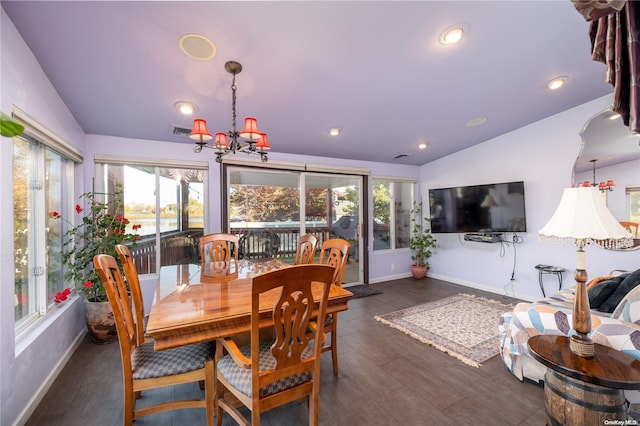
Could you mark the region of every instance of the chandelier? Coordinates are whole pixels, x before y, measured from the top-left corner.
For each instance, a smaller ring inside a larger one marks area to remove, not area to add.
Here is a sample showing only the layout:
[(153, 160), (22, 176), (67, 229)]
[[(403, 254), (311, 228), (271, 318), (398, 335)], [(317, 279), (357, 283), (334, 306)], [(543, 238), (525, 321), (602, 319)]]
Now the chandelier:
[[(231, 87), (232, 93), (232, 128), (225, 133), (221, 132), (216, 133), (214, 138), (209, 131), (207, 127), (206, 120), (199, 118), (194, 119), (193, 127), (189, 137), (195, 141), (194, 152), (199, 153), (204, 147), (214, 149), (216, 156), (216, 162), (221, 163), (224, 156), (230, 154), (243, 153), (253, 155), (260, 155), (262, 163), (268, 161), (266, 150), (270, 149), (266, 133), (261, 132), (258, 128), (256, 118), (252, 117), (246, 117), (243, 130), (238, 132), (236, 128), (236, 95), (237, 87), (235, 83), (236, 75), (242, 71), (242, 65), (235, 61), (228, 61), (225, 65), (226, 71), (232, 74), (233, 78)], [(206, 144), (213, 139), (213, 143), (210, 145)], [(240, 138), (246, 139), (244, 142)]]
[(597, 184), (596, 177), (596, 167), (595, 163), (598, 160), (594, 159), (589, 161), (593, 163), (593, 182), (586, 181), (578, 183), (578, 187), (598, 187), (600, 191), (612, 191), (615, 184), (613, 180), (602, 181)]

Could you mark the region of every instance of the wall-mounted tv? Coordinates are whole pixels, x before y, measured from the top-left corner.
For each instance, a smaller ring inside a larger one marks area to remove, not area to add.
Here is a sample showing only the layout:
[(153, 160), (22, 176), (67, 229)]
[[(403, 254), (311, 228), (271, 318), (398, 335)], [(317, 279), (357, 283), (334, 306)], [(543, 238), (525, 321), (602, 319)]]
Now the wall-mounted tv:
[(431, 227), (433, 233), (488, 233), (511, 232), (526, 232), (524, 181), (434, 189), (429, 189), (429, 199)]

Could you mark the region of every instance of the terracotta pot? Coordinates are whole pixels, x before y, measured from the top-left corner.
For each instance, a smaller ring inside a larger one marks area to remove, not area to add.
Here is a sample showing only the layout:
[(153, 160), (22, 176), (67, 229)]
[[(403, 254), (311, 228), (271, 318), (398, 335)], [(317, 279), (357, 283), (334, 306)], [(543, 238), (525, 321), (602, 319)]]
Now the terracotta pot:
[(93, 339), (94, 343), (101, 344), (114, 342), (117, 338), (117, 331), (113, 313), (109, 301), (101, 302), (92, 302), (85, 299), (86, 316), (86, 322), (89, 333)]
[(427, 266), (422, 266), (412, 265), (411, 268), (412, 274), (415, 280), (416, 279), (420, 279), (424, 278), (427, 272), (428, 268)]

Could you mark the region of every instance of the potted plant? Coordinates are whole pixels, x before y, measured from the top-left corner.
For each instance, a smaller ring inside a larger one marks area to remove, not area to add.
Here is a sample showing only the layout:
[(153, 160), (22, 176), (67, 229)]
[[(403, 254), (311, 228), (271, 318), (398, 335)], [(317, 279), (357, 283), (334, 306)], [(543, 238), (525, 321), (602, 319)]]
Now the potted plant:
[[(116, 338), (115, 324), (104, 286), (93, 267), (93, 257), (98, 254), (108, 254), (117, 258), (114, 245), (121, 244), (128, 244), (135, 245), (139, 236), (134, 233), (141, 225), (132, 225), (133, 233), (125, 230), (130, 221), (123, 216), (124, 196), (121, 184), (116, 184), (113, 193), (109, 194), (106, 202), (99, 201), (95, 192), (84, 193), (79, 197), (87, 202), (87, 213), (78, 203), (75, 207), (76, 214), (83, 215), (80, 224), (74, 225), (68, 221), (70, 227), (65, 234), (66, 240), (63, 244), (62, 261), (65, 267), (64, 279), (70, 281), (76, 292), (84, 297), (85, 301), (87, 326), (90, 333), (96, 342), (110, 341)], [(64, 220), (58, 212), (54, 211), (49, 213), (52, 218)]]
[(14, 120), (8, 115), (3, 112), (0, 112), (0, 135), (7, 137), (11, 137), (19, 135), (24, 131), (24, 126)]
[(412, 225), (410, 241), (410, 248), (413, 252), (412, 259), (414, 263), (412, 266), (412, 274), (415, 279), (420, 279), (424, 277), (429, 267), (428, 259), (432, 254), (431, 249), (436, 247), (436, 240), (431, 233), (429, 225), (430, 219), (423, 216), (423, 207), (422, 202), (415, 202), (411, 211), (411, 221)]

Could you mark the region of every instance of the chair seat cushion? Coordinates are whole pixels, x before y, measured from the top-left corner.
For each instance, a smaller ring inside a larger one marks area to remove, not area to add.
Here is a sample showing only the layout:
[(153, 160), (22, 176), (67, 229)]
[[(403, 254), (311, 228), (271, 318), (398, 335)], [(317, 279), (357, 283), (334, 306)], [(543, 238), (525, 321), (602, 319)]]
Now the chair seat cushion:
[(133, 379), (142, 379), (164, 377), (189, 372), (203, 368), (206, 360), (212, 358), (213, 350), (213, 343), (206, 343), (194, 344), (161, 351), (155, 351), (153, 345), (155, 344), (151, 341), (143, 344), (135, 349), (132, 354), (132, 359)]
[(325, 318), (324, 324), (325, 328), (329, 327), (333, 324), (334, 320), (334, 316), (330, 314), (328, 315), (326, 315)]
[[(230, 355), (225, 355), (217, 364), (217, 372), (223, 377), (235, 388), (247, 396), (251, 397), (251, 369), (239, 367)], [(264, 397), (299, 385), (311, 380), (311, 373), (302, 373), (296, 375), (285, 377), (266, 386), (260, 390), (260, 397)], [(264, 341), (260, 343), (259, 356), (259, 371), (262, 372), (268, 370), (274, 369), (276, 365), (275, 359), (272, 355), (270, 348), (274, 341)], [(251, 356), (251, 345), (246, 345), (239, 349), (242, 354), (250, 359)], [(313, 354), (312, 346), (308, 345), (302, 356), (303, 359), (311, 357)]]

